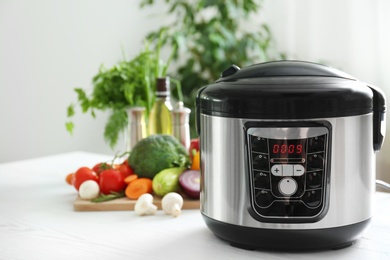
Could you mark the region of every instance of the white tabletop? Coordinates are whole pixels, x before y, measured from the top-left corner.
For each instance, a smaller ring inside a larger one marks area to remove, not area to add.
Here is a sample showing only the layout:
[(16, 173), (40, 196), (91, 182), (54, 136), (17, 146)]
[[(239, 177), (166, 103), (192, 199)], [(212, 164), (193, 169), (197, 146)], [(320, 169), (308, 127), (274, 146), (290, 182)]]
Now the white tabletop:
[(99, 161), (112, 159), (110, 156), (80, 152), (75, 152), (34, 159), (0, 164), (0, 259), (151, 259), (289, 259), (390, 259), (390, 193), (376, 193), (375, 201), (376, 209), (371, 226), (353, 246), (344, 249), (301, 253), (269, 252), (257, 250), (249, 251), (233, 247), (214, 236), (204, 223), (199, 210), (184, 210), (181, 216), (174, 218), (159, 211), (156, 216), (139, 217), (132, 211), (77, 212), (73, 210), (73, 203), (77, 194), (73, 187), (65, 183), (65, 175), (82, 166), (92, 166)]

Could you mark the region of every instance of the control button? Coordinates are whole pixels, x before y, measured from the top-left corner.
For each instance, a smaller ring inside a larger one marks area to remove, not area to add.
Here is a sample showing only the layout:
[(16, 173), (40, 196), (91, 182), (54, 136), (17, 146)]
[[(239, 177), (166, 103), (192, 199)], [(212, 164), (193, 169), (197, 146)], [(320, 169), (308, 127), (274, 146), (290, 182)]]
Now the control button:
[(276, 164), (271, 167), (271, 173), (275, 176), (301, 176), (305, 173), (304, 168), (302, 165), (298, 164), (292, 165), (294, 164)]
[(303, 175), (305, 171), (304, 172), (304, 168), (303, 166), (299, 164), (295, 164), (294, 167), (294, 171), (293, 175), (296, 176), (301, 176)]
[(267, 207), (271, 205), (273, 203), (274, 199), (274, 198), (269, 190), (264, 190), (266, 189), (256, 190), (257, 191), (255, 195), (256, 204), (261, 207)]
[(252, 153), (253, 163), (253, 168), (257, 170), (269, 171), (269, 163), (267, 155), (258, 154), (256, 153)]
[(321, 136), (319, 136), (311, 138), (308, 139), (308, 151), (309, 153), (318, 152), (322, 152), (324, 151), (325, 143), (325, 135)]
[(270, 182), (269, 173), (265, 172), (256, 172), (255, 175), (254, 180), (254, 184), (256, 188), (266, 189), (270, 189)]
[(282, 169), (283, 171), (282, 175), (285, 176), (293, 176), (293, 170), (294, 172), (293, 165), (285, 164), (287, 165), (283, 165)]
[(307, 188), (310, 189), (321, 188), (322, 186), (322, 171), (316, 171), (312, 172), (308, 172), (306, 175), (307, 177), (306, 182)]
[(279, 190), (282, 195), (289, 196), (293, 195), (296, 191), (298, 186), (296, 181), (293, 178), (287, 177), (285, 178), (284, 178), (280, 181), (278, 187), (279, 185)]
[(268, 153), (268, 148), (267, 139), (259, 137), (253, 136), (252, 137), (252, 151), (264, 153)]
[(305, 193), (304, 198), (304, 203), (308, 205), (310, 207), (317, 207), (320, 205), (321, 201), (321, 193), (322, 189), (318, 189), (314, 190), (310, 190)]
[(283, 172), (283, 168), (281, 164), (275, 164), (277, 165), (273, 165), (271, 168), (271, 173), (275, 176), (282, 176)]
[(319, 153), (311, 155), (308, 158), (308, 168), (312, 170), (322, 169), (323, 167), (323, 153)]

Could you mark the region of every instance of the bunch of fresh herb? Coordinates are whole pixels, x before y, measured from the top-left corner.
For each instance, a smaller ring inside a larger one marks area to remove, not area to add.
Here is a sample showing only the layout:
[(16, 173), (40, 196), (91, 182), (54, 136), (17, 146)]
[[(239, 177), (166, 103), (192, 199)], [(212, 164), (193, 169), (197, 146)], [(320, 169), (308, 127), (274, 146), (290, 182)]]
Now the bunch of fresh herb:
[[(155, 100), (155, 84), (156, 78), (166, 75), (170, 60), (165, 64), (160, 58), (161, 41), (158, 41), (155, 51), (150, 51), (149, 43), (147, 41), (145, 49), (137, 56), (131, 60), (122, 60), (112, 67), (108, 69), (101, 65), (98, 73), (93, 78), (93, 92), (89, 95), (81, 88), (75, 88), (74, 90), (77, 94), (77, 103), (70, 104), (67, 109), (67, 114), (68, 118), (72, 118), (75, 114), (75, 107), (79, 105), (83, 113), (90, 112), (91, 116), (95, 118), (95, 111), (98, 110), (104, 111), (109, 110), (111, 114), (105, 127), (104, 134), (104, 138), (112, 148), (116, 145), (120, 134), (128, 124), (126, 109), (137, 106), (145, 107), (148, 114)], [(66, 123), (66, 128), (69, 133), (73, 134), (74, 124), (71, 120)]]

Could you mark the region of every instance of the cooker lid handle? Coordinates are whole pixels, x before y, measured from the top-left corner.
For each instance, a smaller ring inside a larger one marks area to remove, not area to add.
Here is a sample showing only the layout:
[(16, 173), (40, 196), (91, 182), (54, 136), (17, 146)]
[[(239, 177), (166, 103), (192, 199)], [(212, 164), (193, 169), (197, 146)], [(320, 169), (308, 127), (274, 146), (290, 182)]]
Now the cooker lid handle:
[(238, 65), (232, 64), (231, 66), (222, 72), (220, 77), (223, 78), (225, 78), (235, 74), (236, 72), (240, 70), (240, 67), (236, 66)]
[(221, 77), (216, 82), (231, 81), (247, 78), (267, 77), (290, 76), (309, 76), (332, 77), (348, 79), (352, 80), (356, 80), (355, 78), (348, 74), (333, 68), (323, 65), (311, 62), (292, 60), (285, 60), (281, 61), (275, 61), (256, 64), (241, 69), (236, 65), (232, 65), (221, 73)]

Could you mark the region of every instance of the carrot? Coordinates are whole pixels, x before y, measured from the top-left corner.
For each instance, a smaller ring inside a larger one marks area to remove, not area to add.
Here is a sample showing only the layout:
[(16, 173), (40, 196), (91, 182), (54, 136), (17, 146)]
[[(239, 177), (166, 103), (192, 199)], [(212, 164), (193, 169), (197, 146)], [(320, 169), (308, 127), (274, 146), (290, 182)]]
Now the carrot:
[(66, 177), (65, 181), (66, 179), (66, 182), (70, 185), (74, 185), (72, 184), (73, 180), (74, 173), (69, 173)]
[(146, 193), (152, 193), (152, 180), (147, 178), (139, 178), (129, 183), (125, 191), (125, 193), (126, 197), (130, 199), (137, 199), (142, 195)]
[(137, 179), (138, 179), (138, 175), (134, 174), (132, 174), (128, 176), (124, 179), (124, 182), (127, 184), (129, 184), (133, 181)]

